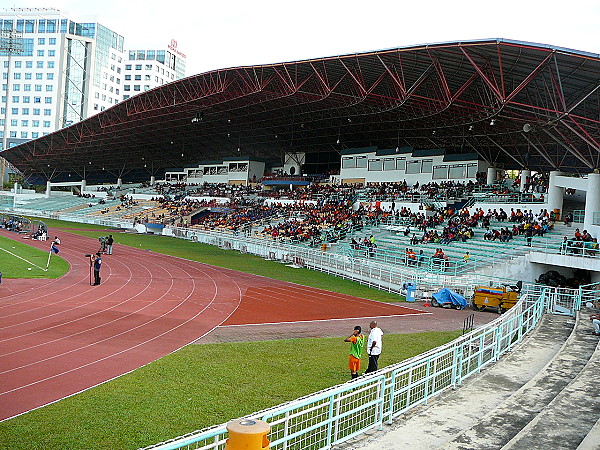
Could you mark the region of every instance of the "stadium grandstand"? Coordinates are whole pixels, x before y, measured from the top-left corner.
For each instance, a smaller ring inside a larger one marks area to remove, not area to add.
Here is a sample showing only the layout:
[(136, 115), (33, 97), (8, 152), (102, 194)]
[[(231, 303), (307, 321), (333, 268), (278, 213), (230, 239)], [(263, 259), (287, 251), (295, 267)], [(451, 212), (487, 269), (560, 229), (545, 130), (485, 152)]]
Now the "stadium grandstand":
[[(185, 239), (324, 272), (425, 303), (437, 301), (431, 294), (446, 286), (469, 300), (479, 286), (518, 293), (519, 301), (493, 321), (444, 346), (355, 380), (249, 416), (270, 423), (271, 448), (419, 448), (450, 446), (454, 448), (525, 448), (553, 424), (564, 419), (559, 411), (576, 407), (581, 411), (577, 428), (569, 422), (564, 448), (592, 448), (600, 433), (600, 402), (582, 394), (596, 392), (600, 350), (587, 316), (600, 308), (600, 122), (600, 55), (526, 42), (496, 39), (434, 44), (270, 65), (230, 68), (192, 76), (132, 97), (97, 115), (46, 136), (3, 151), (0, 155), (19, 171), (23, 179), (0, 196), (2, 226), (25, 235), (22, 223), (47, 217)], [(224, 423), (150, 447), (155, 449), (222, 448), (229, 434)], [(530, 367), (484, 400), (468, 402), (485, 388), (487, 371), (496, 381), (520, 370), (527, 360)], [(421, 441), (411, 431), (432, 421), (437, 413), (452, 424)], [(468, 420), (454, 419), (453, 401), (462, 410), (474, 409)], [(504, 431), (483, 438), (482, 429), (496, 427), (501, 420), (507, 424)], [(557, 436), (547, 432), (541, 448), (551, 448)], [(530, 393), (554, 385), (542, 400)], [(432, 408), (423, 408), (434, 395), (440, 399)], [(531, 349), (546, 345), (543, 357)]]

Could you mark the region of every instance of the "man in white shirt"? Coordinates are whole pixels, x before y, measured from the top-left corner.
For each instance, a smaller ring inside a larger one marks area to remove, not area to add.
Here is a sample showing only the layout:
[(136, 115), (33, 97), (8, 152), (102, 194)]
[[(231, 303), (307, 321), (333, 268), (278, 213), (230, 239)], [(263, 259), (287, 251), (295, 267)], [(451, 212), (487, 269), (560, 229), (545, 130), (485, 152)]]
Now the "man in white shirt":
[(378, 360), (382, 350), (382, 341), (383, 331), (377, 326), (377, 322), (373, 320), (370, 323), (370, 331), (367, 344), (367, 352), (369, 356), (369, 362), (367, 370), (364, 372), (367, 373), (374, 372), (378, 370)]

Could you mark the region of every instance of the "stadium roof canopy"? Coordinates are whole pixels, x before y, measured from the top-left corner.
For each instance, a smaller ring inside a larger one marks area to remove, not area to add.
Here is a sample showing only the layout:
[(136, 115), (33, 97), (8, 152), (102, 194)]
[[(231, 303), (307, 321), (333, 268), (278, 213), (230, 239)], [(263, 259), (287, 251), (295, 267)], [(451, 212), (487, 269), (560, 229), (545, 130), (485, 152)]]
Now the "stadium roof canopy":
[(281, 161), (284, 153), (324, 154), (354, 148), (376, 146), (381, 149), (412, 147), (416, 149), (444, 148), (450, 153), (477, 153), (496, 167), (588, 173), (600, 166), (600, 55), (517, 41), (494, 39), (433, 44), (277, 64), (224, 69), (192, 76), (130, 98), (97, 115), (56, 132), (5, 151), (1, 154), (27, 176), (37, 175), (47, 179), (59, 179), (72, 172), (86, 178), (94, 172), (104, 179), (159, 174), (169, 167), (183, 167), (204, 160), (219, 160), (237, 156)]

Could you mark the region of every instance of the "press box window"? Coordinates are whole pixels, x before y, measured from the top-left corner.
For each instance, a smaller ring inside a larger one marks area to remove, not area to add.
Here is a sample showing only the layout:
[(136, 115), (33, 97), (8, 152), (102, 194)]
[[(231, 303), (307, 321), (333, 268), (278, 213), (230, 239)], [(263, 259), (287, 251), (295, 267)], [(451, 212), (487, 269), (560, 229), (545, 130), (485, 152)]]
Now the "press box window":
[(395, 158), (385, 158), (384, 161), (383, 166), (383, 170), (385, 171), (389, 171), (397, 169), (396, 168)]
[(464, 179), (466, 174), (466, 166), (463, 164), (459, 165), (451, 165), (449, 169), (449, 175), (448, 175), (450, 179)]
[(432, 178), (435, 179), (447, 179), (448, 177), (448, 166), (444, 165), (440, 165), (442, 166), (435, 166), (433, 167), (433, 171)]
[(433, 160), (431, 159), (426, 159), (428, 160), (423, 160), (422, 163), (421, 173), (432, 173), (433, 165)]
[(402, 157), (403, 158), (396, 158), (396, 170), (406, 170), (406, 159)]
[(368, 162), (368, 170), (371, 171), (381, 171), (383, 168), (383, 161), (380, 159), (370, 159)]
[(367, 166), (367, 157), (365, 156), (357, 156), (356, 159), (356, 168), (366, 168)]
[(352, 157), (347, 157), (349, 158), (343, 158), (342, 161), (342, 168), (347, 169), (352, 168), (356, 168), (356, 159)]
[(406, 173), (409, 174), (417, 174), (421, 172), (421, 161), (407, 161), (406, 166)]

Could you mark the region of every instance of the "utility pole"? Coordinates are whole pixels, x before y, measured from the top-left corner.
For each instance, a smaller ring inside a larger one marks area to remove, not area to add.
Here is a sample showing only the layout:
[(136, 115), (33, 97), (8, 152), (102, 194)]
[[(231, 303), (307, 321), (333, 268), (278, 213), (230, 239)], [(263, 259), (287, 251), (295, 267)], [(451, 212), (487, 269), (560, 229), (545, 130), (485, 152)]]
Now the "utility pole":
[[(7, 150), (8, 144), (8, 110), (11, 75), (11, 68), (12, 56), (23, 53), (23, 33), (13, 28), (11, 29), (0, 29), (0, 56), (8, 56), (8, 61), (7, 74), (4, 106), (4, 122), (1, 152)], [(0, 190), (3, 186), (5, 181), (6, 172), (8, 163), (4, 158), (0, 156), (0, 163), (1, 167), (0, 174)]]

